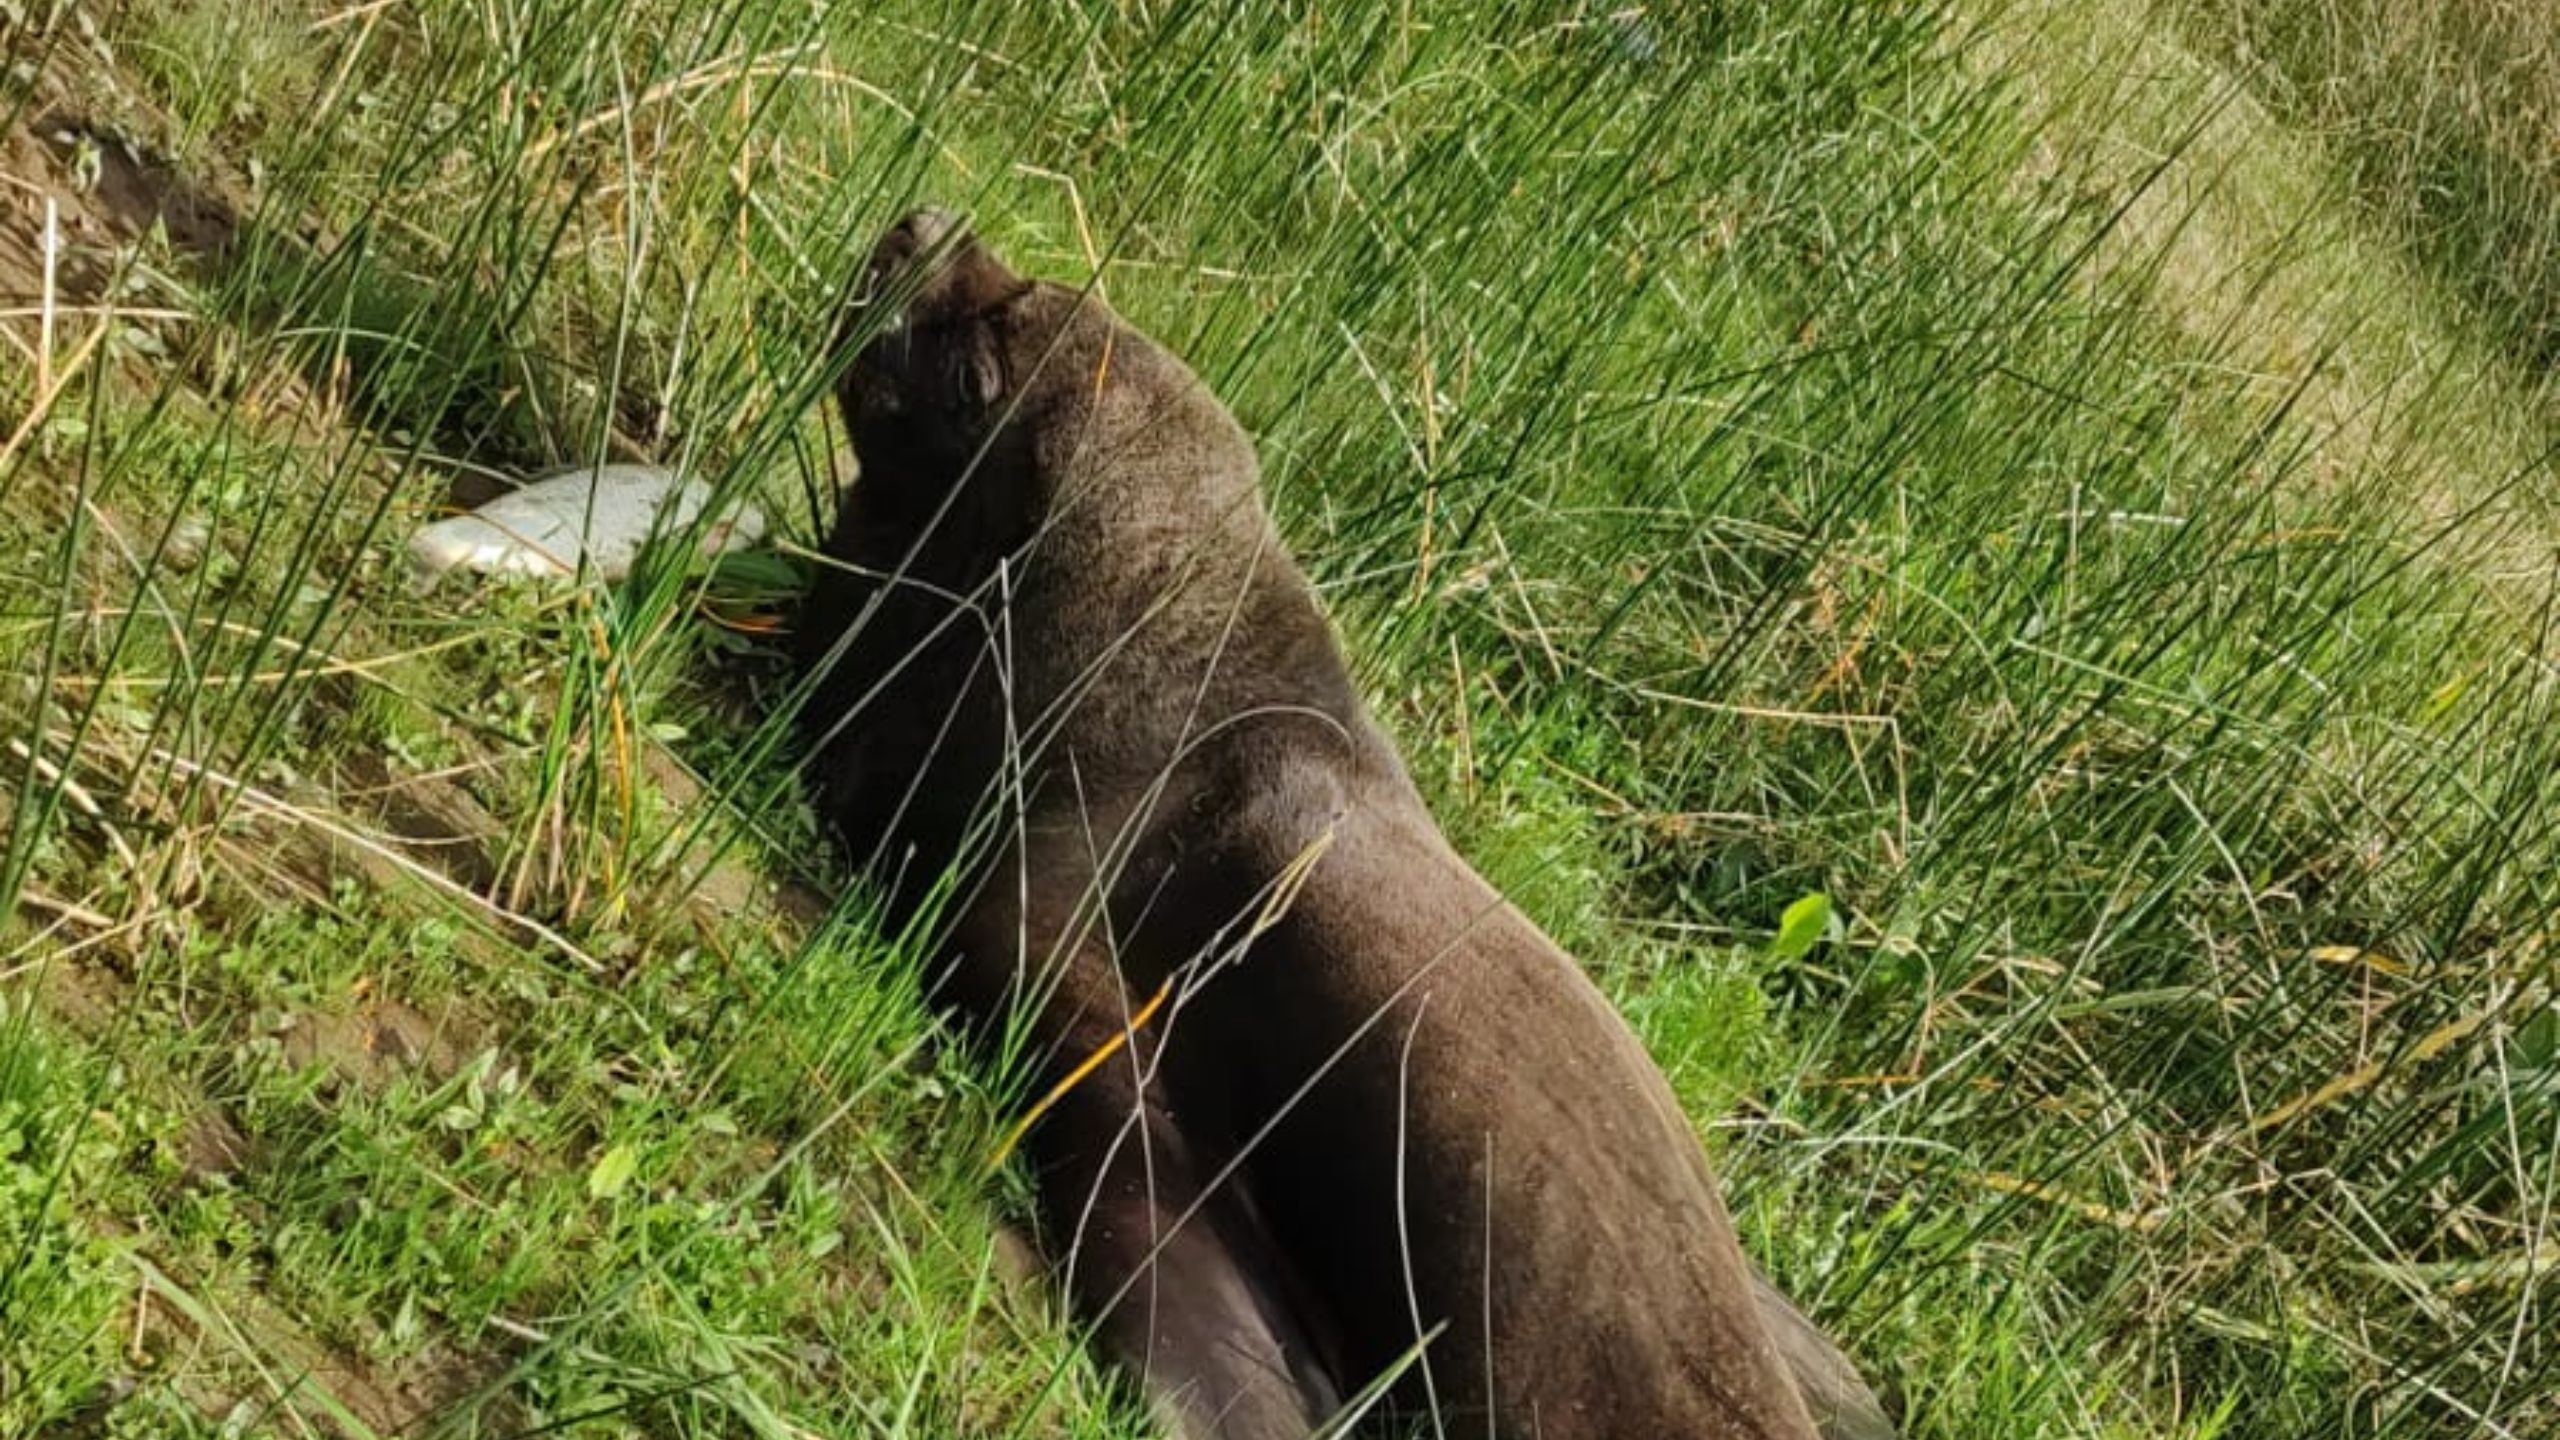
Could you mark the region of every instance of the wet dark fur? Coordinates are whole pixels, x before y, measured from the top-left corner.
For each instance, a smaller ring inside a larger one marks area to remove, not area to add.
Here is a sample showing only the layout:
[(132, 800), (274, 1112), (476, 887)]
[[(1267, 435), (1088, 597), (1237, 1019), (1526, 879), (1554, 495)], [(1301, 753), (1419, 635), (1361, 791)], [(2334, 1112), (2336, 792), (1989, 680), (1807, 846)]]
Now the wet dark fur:
[(881, 240), (866, 291), (899, 318), (860, 350), (838, 393), (861, 466), (799, 628), (803, 663), (823, 674), (807, 716), (814, 790), (841, 843), (884, 885), (893, 921), (927, 913), (950, 872), (937, 995), (984, 1038), (1027, 1016), (1042, 1089), (1115, 1039), (1160, 987), (1171, 998), (1030, 1130), (1045, 1246), (1078, 1309), (1184, 1437), (1294, 1440), (1431, 1336), (1394, 1391), (1400, 1408), (1436, 1407), (1451, 1432), (1566, 1440), (1811, 1436), (1810, 1395), (1834, 1438), (1891, 1434), (1845, 1359), (1746, 1267), (1701, 1151), (1655, 1067), (1576, 965), (1453, 853), (1354, 691), (1318, 603), (1259, 505), (1255, 455), (1236, 423), (1181, 362), (1077, 290), (1026, 281), (929, 211)]

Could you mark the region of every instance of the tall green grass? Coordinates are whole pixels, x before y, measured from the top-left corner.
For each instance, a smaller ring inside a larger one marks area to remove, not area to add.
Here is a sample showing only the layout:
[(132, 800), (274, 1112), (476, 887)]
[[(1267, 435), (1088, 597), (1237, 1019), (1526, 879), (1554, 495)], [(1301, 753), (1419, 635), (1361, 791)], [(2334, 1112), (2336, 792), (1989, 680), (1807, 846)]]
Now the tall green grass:
[[(2157, 204), (2210, 133), (2209, 96), (2167, 114), (2137, 163), (2086, 141), (2136, 86), (2126, 66), (2031, 70), (2039, 11), (1813, 0), (1640, 16), (1509, 3), (1286, 13), (1247, 4), (787, 7), (703, 0), (265, 12), (225, 31), (209, 2), (150, 0), (27, 41), (55, 70), (121, 62), (104, 119), (227, 175), (247, 220), (218, 260), (135, 250), (126, 295), (193, 319), (126, 323), (0, 471), (0, 654), (15, 713), (0, 949), (0, 1322), (0, 1400), (0, 1430), (94, 1416), (147, 1433), (380, 1428), (406, 1405), (446, 1434), (1132, 1434), (1128, 1410), (993, 1265), (983, 1166), (1009, 1099), (937, 1056), (907, 948), (846, 904), (813, 930), (693, 894), (715, 858), (840, 894), (791, 791), (786, 688), (705, 615), (723, 583), (670, 564), (583, 596), (414, 594), (396, 543), (461, 463), (514, 468), (642, 449), (767, 501), (806, 544), (841, 480), (823, 407), (834, 302), (873, 233), (918, 196), (960, 205), (1024, 269), (1082, 280), (1191, 358), (1260, 440), (1272, 500), (1342, 620), (1364, 682), (1462, 846), (1590, 965), (1639, 1023), (1719, 1154), (1754, 1250), (1910, 1402), (1914, 1435), (2538, 1435), (2560, 1421), (2547, 1306), (2560, 1073), (2548, 943), (2557, 805), (2550, 567), (2486, 573), (2480, 555), (2548, 554), (2528, 521), (2550, 438), (2461, 326), (2401, 333), (2404, 373), (2323, 373), (2315, 321), (2306, 374), (2268, 383), (2258, 333), (2191, 323), (2187, 212)], [(496, 830), (483, 874), (379, 835), (395, 786), (459, 788)], [(413, 1060), (353, 1059), (311, 1038), (397, 1003), (461, 1038)], [(1779, 915), (1819, 891), (1837, 919), (1812, 954), (1772, 955)], [(2287, 231), (2244, 257), (2263, 276), (2332, 264), (2328, 236)], [(193, 1158), (217, 1112), (249, 1154), (223, 1167)], [(659, 794), (676, 768), (710, 782), (690, 806)], [(2445, 415), (2507, 428), (2453, 447)], [(207, 33), (254, 48), (208, 69)]]

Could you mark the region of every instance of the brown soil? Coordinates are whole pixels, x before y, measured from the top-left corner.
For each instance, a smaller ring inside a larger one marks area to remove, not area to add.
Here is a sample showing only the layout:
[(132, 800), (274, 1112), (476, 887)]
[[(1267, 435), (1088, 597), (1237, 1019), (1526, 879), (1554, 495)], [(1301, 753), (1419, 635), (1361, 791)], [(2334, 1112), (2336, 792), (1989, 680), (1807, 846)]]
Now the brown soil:
[(372, 1089), (404, 1071), (417, 1070), (437, 1080), (448, 1078), (487, 1045), (488, 1026), (465, 1006), (453, 1003), (439, 1004), (432, 1015), (401, 1000), (388, 998), (359, 1003), (354, 1009), (337, 1013), (309, 1012), (294, 1017), (280, 1036), (286, 1059), (297, 1066), (322, 1063), (349, 1081)]
[[(208, 1417), (229, 1414), (243, 1401), (286, 1409), (303, 1421), (299, 1434), (389, 1436), (403, 1434), (452, 1409), (497, 1373), (500, 1363), (490, 1357), (459, 1355), (433, 1346), (393, 1364), (381, 1364), (315, 1339), (303, 1321), (261, 1295), (227, 1287), (218, 1306), (189, 1307), (192, 1277), (149, 1269), (128, 1324), (137, 1363), (171, 1375), (180, 1392)], [(264, 1393), (234, 1393), (251, 1373), (264, 1379)], [(204, 1325), (186, 1311), (200, 1307), (214, 1323)]]
[(240, 230), (241, 206), (218, 185), (190, 178), (131, 140), (89, 121), (62, 103), (65, 87), (39, 77), (28, 118), (0, 135), (0, 308), (16, 310), (39, 306), (44, 294), (44, 246), (46, 201), (52, 201), (57, 245), (55, 300), (61, 306), (94, 304), (116, 270), (117, 256), (159, 229), (177, 253), (201, 264), (215, 263), (228, 253)]

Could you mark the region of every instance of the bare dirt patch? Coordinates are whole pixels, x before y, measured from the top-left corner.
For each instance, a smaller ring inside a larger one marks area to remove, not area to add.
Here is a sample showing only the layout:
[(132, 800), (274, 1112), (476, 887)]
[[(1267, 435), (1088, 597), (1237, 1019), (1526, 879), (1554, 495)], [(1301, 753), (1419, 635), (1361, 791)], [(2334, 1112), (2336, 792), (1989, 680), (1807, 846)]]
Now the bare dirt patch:
[(239, 236), (243, 207), (222, 183), (186, 175), (135, 140), (85, 118), (61, 102), (62, 88), (39, 78), (27, 118), (0, 134), (0, 304), (13, 311), (41, 305), (45, 295), (47, 212), (50, 203), (55, 247), (54, 290), (56, 303), (83, 307), (97, 302), (115, 271), (115, 256), (158, 231), (177, 254), (203, 266), (215, 264), (228, 254)]
[(420, 1071), (437, 1080), (449, 1078), (488, 1043), (488, 1025), (461, 1003), (439, 1003), (431, 1013), (397, 998), (366, 999), (344, 1012), (307, 1012), (292, 1017), (280, 1037), (286, 1060), (297, 1066), (324, 1064), (345, 1079), (371, 1089), (406, 1071)]
[(200, 1412), (212, 1417), (235, 1413), (242, 1404), (286, 1409), (301, 1419), (304, 1434), (398, 1435), (452, 1409), (499, 1371), (498, 1362), (432, 1347), (392, 1364), (381, 1364), (315, 1338), (303, 1322), (261, 1294), (226, 1290), (217, 1309), (198, 1296), (190, 1278), (141, 1263), (142, 1282), (129, 1323), (136, 1362), (172, 1376), (177, 1387)]

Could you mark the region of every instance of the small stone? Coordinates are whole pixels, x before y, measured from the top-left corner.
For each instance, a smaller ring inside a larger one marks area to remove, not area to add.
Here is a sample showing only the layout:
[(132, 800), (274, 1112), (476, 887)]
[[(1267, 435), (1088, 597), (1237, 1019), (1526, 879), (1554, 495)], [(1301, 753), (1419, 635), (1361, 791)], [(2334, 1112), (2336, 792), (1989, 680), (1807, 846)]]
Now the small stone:
[(183, 574), (191, 572), (202, 562), (211, 539), (211, 524), (201, 515), (189, 515), (178, 520), (165, 541), (162, 551), (162, 565), (172, 573)]

